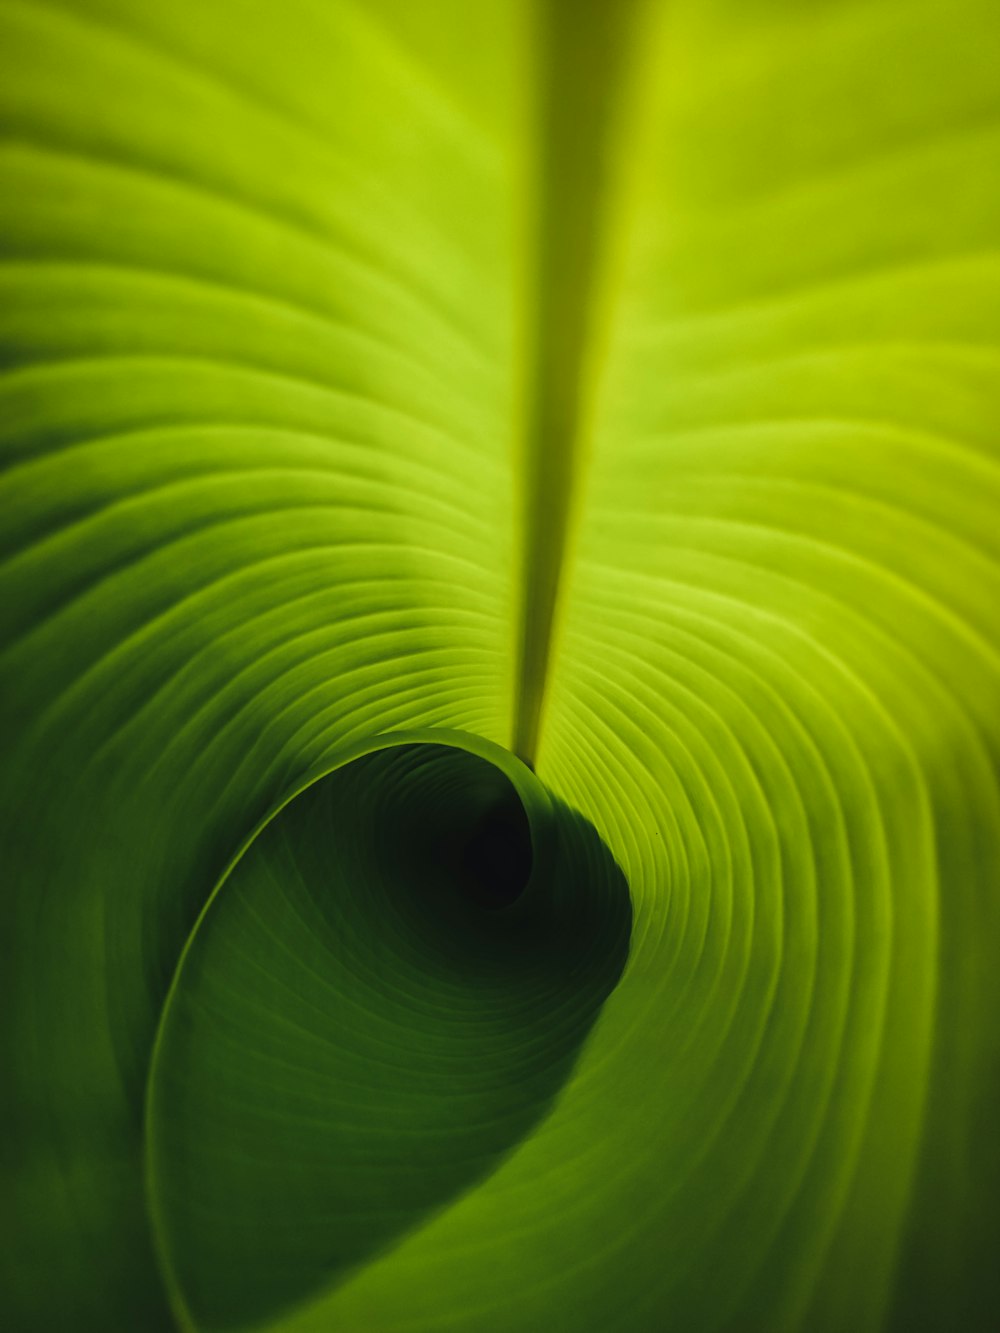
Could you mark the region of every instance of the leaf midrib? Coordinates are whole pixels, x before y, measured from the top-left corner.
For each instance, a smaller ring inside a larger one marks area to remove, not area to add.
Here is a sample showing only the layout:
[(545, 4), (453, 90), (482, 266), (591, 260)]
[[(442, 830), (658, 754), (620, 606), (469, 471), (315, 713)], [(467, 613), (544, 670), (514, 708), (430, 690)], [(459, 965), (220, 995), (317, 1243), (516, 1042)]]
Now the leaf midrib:
[(604, 247), (607, 206), (612, 184), (612, 141), (620, 92), (624, 84), (637, 0), (546, 0), (539, 13), (537, 88), (538, 147), (534, 160), (534, 243), (530, 289), (534, 298), (528, 329), (529, 364), (522, 432), (521, 473), (524, 499), (512, 749), (530, 767), (536, 759), (551, 666), (554, 624), (564, 578), (571, 513), (579, 492), (581, 447), (586, 430), (587, 368)]

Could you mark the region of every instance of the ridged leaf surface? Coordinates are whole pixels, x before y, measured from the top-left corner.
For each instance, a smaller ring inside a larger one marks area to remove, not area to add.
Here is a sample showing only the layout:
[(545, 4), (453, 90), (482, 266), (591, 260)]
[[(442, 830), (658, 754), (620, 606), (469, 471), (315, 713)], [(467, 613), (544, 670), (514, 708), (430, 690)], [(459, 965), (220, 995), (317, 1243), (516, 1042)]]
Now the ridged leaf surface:
[[(0, 9), (0, 486), (0, 702), (3, 889), (0, 1324), (30, 1332), (258, 1328), (275, 1333), (974, 1331), (998, 1327), (1000, 942), (1000, 15), (993, 0), (305, 0), (5, 0)], [(490, 901), (499, 837), (504, 875), (531, 880), (515, 906)]]

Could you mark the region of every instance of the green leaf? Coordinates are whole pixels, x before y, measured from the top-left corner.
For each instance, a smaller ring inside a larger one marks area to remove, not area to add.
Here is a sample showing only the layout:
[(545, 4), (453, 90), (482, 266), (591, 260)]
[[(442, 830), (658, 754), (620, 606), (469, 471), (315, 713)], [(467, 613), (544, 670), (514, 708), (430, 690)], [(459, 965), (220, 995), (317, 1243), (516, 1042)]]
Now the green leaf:
[[(382, 750), (349, 763), (298, 796), (255, 840), (213, 899), (188, 946), (163, 1015), (153, 1061), (147, 1119), (151, 1203), (181, 1320), (210, 1327), (254, 1321), (339, 1280), (490, 1173), (543, 1116), (571, 1072), (582, 1041), (624, 966), (631, 920), (627, 888), (614, 862), (582, 820), (549, 803), (526, 769), (518, 776), (525, 808), (499, 767), (452, 747), (425, 745)], [(517, 864), (498, 866), (493, 846), (507, 847)], [(514, 904), (498, 895), (513, 871)]]
[[(991, 1330), (997, 1326), (1000, 730), (1000, 29), (994, 0), (421, 0), (290, 0), (278, 7), (230, 0), (7, 0), (0, 9), (0, 441), (4, 523), (0, 541), (0, 862), (3, 866), (0, 1323), (18, 1331), (212, 1328), (519, 1333), (523, 1330)], [(535, 854), (529, 891), (512, 906), (470, 904), (466, 853), (500, 808), (515, 863), (527, 819)], [(378, 1063), (398, 1021), (399, 1062)]]

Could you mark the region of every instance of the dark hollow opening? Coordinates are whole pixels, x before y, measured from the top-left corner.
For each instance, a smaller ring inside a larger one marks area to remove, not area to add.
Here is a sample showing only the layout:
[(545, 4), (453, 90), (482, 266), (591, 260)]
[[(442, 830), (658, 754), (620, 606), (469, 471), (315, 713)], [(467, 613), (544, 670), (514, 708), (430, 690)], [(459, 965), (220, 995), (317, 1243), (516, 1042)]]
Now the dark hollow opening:
[(518, 796), (512, 791), (509, 796), (498, 801), (479, 818), (470, 835), (461, 848), (459, 856), (460, 891), (468, 901), (488, 909), (501, 909), (514, 903), (524, 891), (532, 870), (532, 847), (527, 817)]

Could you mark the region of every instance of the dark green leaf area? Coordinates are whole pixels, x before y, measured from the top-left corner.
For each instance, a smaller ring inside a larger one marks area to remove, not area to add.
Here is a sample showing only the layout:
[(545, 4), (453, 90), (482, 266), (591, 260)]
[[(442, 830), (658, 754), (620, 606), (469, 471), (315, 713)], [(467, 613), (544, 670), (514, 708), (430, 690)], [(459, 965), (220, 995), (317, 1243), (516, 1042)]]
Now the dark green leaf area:
[(369, 754), (317, 783), (285, 808), (251, 846), (210, 906), (188, 950), (165, 1016), (150, 1089), (150, 1182), (160, 1249), (175, 1296), (199, 1326), (231, 1327), (262, 1318), (347, 1277), (353, 1270), (494, 1170), (543, 1117), (573, 1069), (579, 1049), (624, 967), (632, 922), (627, 883), (607, 850), (587, 821), (557, 803), (529, 820), (506, 775), (482, 758), (443, 745), (412, 745)]

